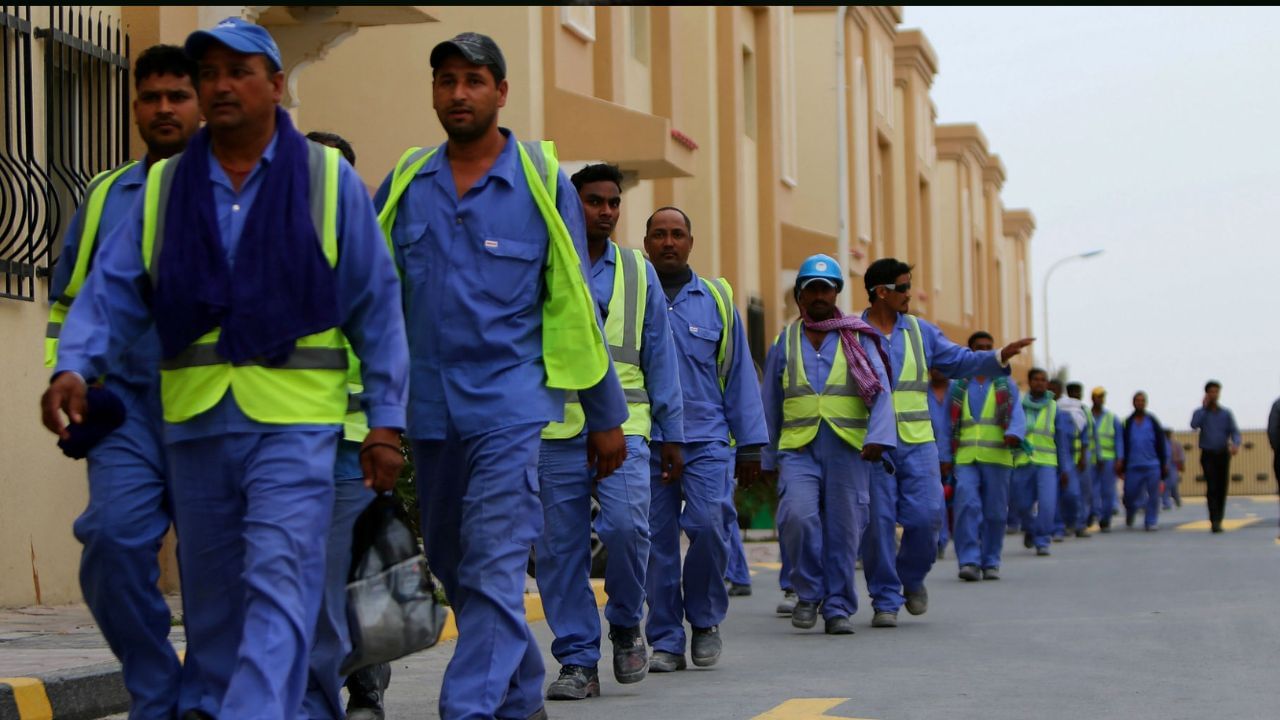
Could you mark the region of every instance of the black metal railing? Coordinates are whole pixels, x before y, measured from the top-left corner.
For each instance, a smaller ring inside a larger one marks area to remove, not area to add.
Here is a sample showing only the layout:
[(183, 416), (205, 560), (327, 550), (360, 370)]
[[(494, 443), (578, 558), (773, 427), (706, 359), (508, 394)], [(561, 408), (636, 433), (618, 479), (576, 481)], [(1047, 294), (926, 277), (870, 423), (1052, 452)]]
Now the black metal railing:
[[(3, 63), (4, 141), (0, 153), (0, 298), (35, 300), (37, 278), (48, 276), (61, 251), (61, 240), (90, 180), (98, 173), (124, 161), (129, 156), (129, 41), (119, 22), (88, 11), (62, 6), (49, 7), (48, 27), (34, 27), (31, 6), (0, 6), (0, 59)], [(33, 40), (43, 41), (44, 137), (37, 139), (37, 115), (34, 98)]]

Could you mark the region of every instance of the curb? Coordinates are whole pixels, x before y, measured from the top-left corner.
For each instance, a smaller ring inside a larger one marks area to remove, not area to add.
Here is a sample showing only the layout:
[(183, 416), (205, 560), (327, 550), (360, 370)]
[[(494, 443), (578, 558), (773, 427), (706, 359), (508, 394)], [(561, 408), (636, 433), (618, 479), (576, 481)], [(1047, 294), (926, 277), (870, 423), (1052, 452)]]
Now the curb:
[[(103, 663), (31, 677), (0, 677), (0, 720), (92, 720), (128, 711), (131, 699), (123, 683), (119, 663)], [(527, 592), (524, 597), (526, 622), (545, 620), (545, 614), (540, 595)], [(456, 639), (458, 635), (453, 613), (451, 609), (437, 644)], [(592, 587), (598, 608), (607, 602), (602, 580), (592, 579)]]

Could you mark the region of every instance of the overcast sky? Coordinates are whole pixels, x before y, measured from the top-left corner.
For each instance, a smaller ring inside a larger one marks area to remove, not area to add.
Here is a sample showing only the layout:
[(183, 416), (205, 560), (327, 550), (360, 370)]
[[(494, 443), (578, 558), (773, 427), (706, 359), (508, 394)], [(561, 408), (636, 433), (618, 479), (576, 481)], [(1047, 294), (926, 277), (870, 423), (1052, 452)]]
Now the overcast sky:
[(1049, 301), (1052, 358), (1088, 387), (1105, 385), (1111, 408), (1130, 412), (1133, 391), (1147, 390), (1152, 412), (1175, 429), (1186, 429), (1209, 377), (1223, 382), (1222, 404), (1232, 409), (1243, 429), (1265, 427), (1269, 407), (1280, 393), (1280, 246), (1276, 241), (1280, 212), (1280, 48), (1280, 10), (1273, 8), (998, 8), (905, 6), (903, 28), (921, 28), (937, 52), (940, 69), (931, 93), (942, 123), (977, 122), (1006, 167), (1005, 208), (1031, 208), (1037, 223), (1031, 249), (1037, 362), (1044, 363), (1043, 281), (1045, 272), (1057, 259), (1100, 247), (1106, 251), (1096, 258), (1066, 263), (1052, 274)]

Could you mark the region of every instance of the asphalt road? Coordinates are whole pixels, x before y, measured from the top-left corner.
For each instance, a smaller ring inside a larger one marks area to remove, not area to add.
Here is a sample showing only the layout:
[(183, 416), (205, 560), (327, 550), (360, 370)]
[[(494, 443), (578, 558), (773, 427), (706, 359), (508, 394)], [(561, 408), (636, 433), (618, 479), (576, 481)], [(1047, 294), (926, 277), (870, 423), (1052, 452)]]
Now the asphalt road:
[[(1202, 498), (1163, 515), (1161, 532), (1118, 529), (1111, 534), (1053, 544), (1051, 557), (1036, 558), (1011, 536), (1000, 581), (960, 582), (952, 550), (929, 576), (930, 609), (917, 618), (902, 611), (897, 629), (871, 629), (866, 603), (855, 616), (855, 636), (825, 637), (820, 628), (801, 632), (773, 614), (778, 595), (773, 569), (759, 564), (754, 596), (732, 599), (729, 616), (721, 628), (726, 649), (717, 667), (650, 676), (642, 683), (621, 687), (612, 680), (607, 642), (601, 665), (602, 698), (547, 704), (551, 718), (678, 718), (795, 720), (822, 716), (884, 720), (999, 720), (1105, 718), (1234, 718), (1272, 720), (1280, 715), (1276, 676), (1280, 666), (1280, 542), (1277, 538), (1276, 498), (1231, 499), (1227, 533), (1210, 535)], [(396, 663), (387, 699), (388, 718), (435, 718), (441, 675), (454, 647), (450, 642)], [(534, 628), (544, 651), (552, 639), (545, 622)], [(545, 652), (550, 678), (559, 665)]]

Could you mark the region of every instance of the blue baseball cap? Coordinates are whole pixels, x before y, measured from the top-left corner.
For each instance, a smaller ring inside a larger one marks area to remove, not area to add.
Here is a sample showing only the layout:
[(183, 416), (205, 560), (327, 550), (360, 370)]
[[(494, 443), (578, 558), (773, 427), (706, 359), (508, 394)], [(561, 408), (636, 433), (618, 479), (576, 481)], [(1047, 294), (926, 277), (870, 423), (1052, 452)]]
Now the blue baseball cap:
[(207, 50), (211, 42), (218, 42), (237, 52), (248, 54), (263, 54), (272, 62), (275, 70), (281, 70), (283, 66), (279, 49), (274, 40), (266, 29), (237, 17), (228, 17), (210, 29), (193, 31), (185, 41), (185, 53), (194, 61), (198, 62)]

